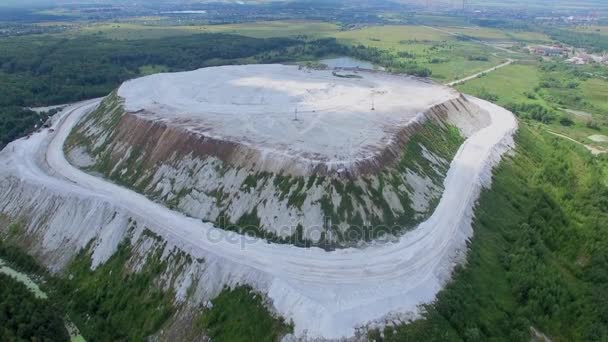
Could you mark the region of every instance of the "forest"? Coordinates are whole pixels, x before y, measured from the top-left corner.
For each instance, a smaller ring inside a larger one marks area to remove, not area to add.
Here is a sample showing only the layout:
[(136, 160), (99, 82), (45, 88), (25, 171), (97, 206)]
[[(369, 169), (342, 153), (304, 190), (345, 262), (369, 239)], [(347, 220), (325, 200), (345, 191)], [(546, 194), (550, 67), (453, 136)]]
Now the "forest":
[[(38, 298), (22, 283), (5, 274), (0, 273), (0, 341), (68, 341), (69, 337), (64, 325), (63, 312), (56, 302), (46, 299)], [(7, 244), (0, 240), (0, 259), (8, 262), (11, 267), (25, 273), (41, 275), (46, 275), (45, 269), (36, 261), (16, 246)], [(9, 225), (9, 235), (17, 233), (20, 229), (19, 224)]]
[(49, 305), (46, 300), (36, 298), (33, 293), (22, 284), (16, 280), (7, 275), (0, 273), (0, 341), (69, 341), (69, 336), (64, 326), (61, 314), (53, 305)]

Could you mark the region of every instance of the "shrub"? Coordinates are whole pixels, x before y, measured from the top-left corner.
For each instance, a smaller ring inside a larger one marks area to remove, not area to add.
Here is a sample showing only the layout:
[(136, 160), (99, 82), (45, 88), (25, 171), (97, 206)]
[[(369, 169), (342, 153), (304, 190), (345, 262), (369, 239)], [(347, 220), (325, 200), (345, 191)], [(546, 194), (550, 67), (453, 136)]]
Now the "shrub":
[(569, 116), (565, 115), (561, 117), (559, 121), (561, 125), (566, 126), (571, 126), (575, 123), (574, 122)]

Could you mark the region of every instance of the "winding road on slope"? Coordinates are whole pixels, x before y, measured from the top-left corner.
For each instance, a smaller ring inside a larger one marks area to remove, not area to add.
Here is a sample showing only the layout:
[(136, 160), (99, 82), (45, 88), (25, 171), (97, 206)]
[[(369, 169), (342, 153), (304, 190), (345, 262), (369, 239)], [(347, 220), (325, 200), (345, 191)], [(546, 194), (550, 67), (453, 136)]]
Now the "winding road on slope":
[(148, 224), (150, 228), (167, 240), (180, 242), (182, 247), (195, 258), (219, 260), (218, 267), (230, 268), (231, 276), (249, 284), (257, 290), (267, 293), (277, 312), (295, 324), (295, 334), (299, 336), (333, 338), (354, 336), (356, 328), (386, 318), (400, 318), (415, 317), (419, 312), (419, 305), (431, 302), (449, 279), (454, 266), (463, 260), (466, 250), (466, 242), (473, 234), (471, 223), (475, 203), (483, 186), (490, 184), (492, 168), (513, 145), (512, 137), (517, 128), (516, 119), (511, 113), (486, 101), (469, 98), (490, 113), (491, 124), (466, 140), (454, 158), (445, 181), (445, 191), (433, 215), (414, 230), (405, 234), (396, 241), (381, 243), (362, 249), (347, 249), (328, 252), (315, 248), (306, 249), (287, 245), (272, 244), (215, 228), (211, 225), (183, 215), (151, 201), (142, 195), (81, 171), (69, 164), (64, 155), (63, 146), (66, 138), (76, 123), (99, 104), (99, 100), (89, 101), (68, 107), (59, 116), (51, 130), (44, 130), (27, 138), (13, 142), (0, 153), (0, 164), (5, 165), (4, 170), (0, 170), (0, 177), (10, 177), (37, 185), (59, 196), (75, 196), (106, 201)]

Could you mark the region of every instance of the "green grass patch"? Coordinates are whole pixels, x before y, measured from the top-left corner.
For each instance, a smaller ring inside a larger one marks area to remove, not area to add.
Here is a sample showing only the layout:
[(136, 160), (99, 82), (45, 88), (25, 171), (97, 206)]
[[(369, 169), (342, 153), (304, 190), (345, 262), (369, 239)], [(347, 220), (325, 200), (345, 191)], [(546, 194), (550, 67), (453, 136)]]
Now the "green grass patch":
[(608, 81), (596, 78), (583, 81), (580, 86), (586, 100), (594, 107), (598, 109), (604, 117), (608, 118)]
[(476, 96), (481, 96), (484, 91), (497, 95), (496, 103), (502, 105), (506, 105), (510, 103), (544, 103), (535, 94), (535, 87), (539, 85), (541, 73), (535, 65), (513, 64), (492, 72), (482, 77), (468, 81), (463, 84), (456, 86), (459, 91)]

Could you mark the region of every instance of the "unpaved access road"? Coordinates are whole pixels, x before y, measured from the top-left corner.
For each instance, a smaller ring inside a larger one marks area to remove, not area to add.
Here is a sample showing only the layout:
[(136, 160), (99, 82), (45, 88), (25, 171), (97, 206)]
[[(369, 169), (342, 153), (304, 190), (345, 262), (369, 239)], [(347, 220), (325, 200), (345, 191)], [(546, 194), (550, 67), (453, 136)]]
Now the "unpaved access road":
[(515, 61), (512, 59), (508, 59), (506, 62), (496, 66), (480, 72), (461, 79), (450, 82), (445, 84), (447, 86), (453, 87), (454, 86), (465, 82), (479, 77), (486, 74), (507, 66), (513, 63)]
[(589, 145), (587, 145), (572, 138), (568, 136), (552, 131), (547, 129), (547, 132), (558, 137), (565, 139), (585, 147), (588, 150), (594, 155), (598, 155), (604, 153), (608, 152), (607, 151), (603, 149)]
[[(354, 336), (357, 327), (387, 319), (403, 319), (420, 314), (420, 305), (432, 302), (449, 279), (455, 266), (464, 260), (467, 240), (474, 234), (471, 225), (475, 204), (483, 187), (490, 184), (492, 168), (500, 161), (502, 155), (513, 147), (513, 136), (518, 126), (513, 113), (483, 100), (468, 98), (490, 113), (491, 124), (473, 135), (464, 142), (453, 160), (445, 182), (445, 190), (435, 211), (429, 219), (395, 241), (380, 243), (361, 249), (352, 248), (328, 252), (317, 248), (301, 248), (251, 239), (244, 246), (238, 234), (222, 230), (162, 206), (133, 191), (82, 171), (68, 163), (64, 155), (63, 146), (67, 136), (80, 119), (99, 105), (99, 100), (83, 102), (66, 108), (55, 120), (53, 129), (46, 129), (10, 144), (0, 153), (0, 179), (17, 184), (9, 188), (20, 192), (11, 198), (11, 204), (19, 199), (25, 186), (34, 187), (38, 196), (51, 191), (54, 203), (60, 203), (61, 198), (78, 198), (77, 202), (110, 203), (120, 216), (124, 213), (136, 219), (164, 239), (180, 246), (195, 259), (202, 258), (208, 266), (207, 276), (228, 284), (245, 283), (268, 296), (277, 312), (293, 323), (296, 336), (334, 338)], [(215, 280), (210, 278), (204, 284), (213, 284)], [(24, 203), (34, 200), (27, 195)], [(76, 208), (70, 215), (80, 212)], [(51, 217), (55, 222), (61, 218)], [(71, 217), (64, 222), (73, 222)], [(90, 211), (82, 214), (93, 215)]]

